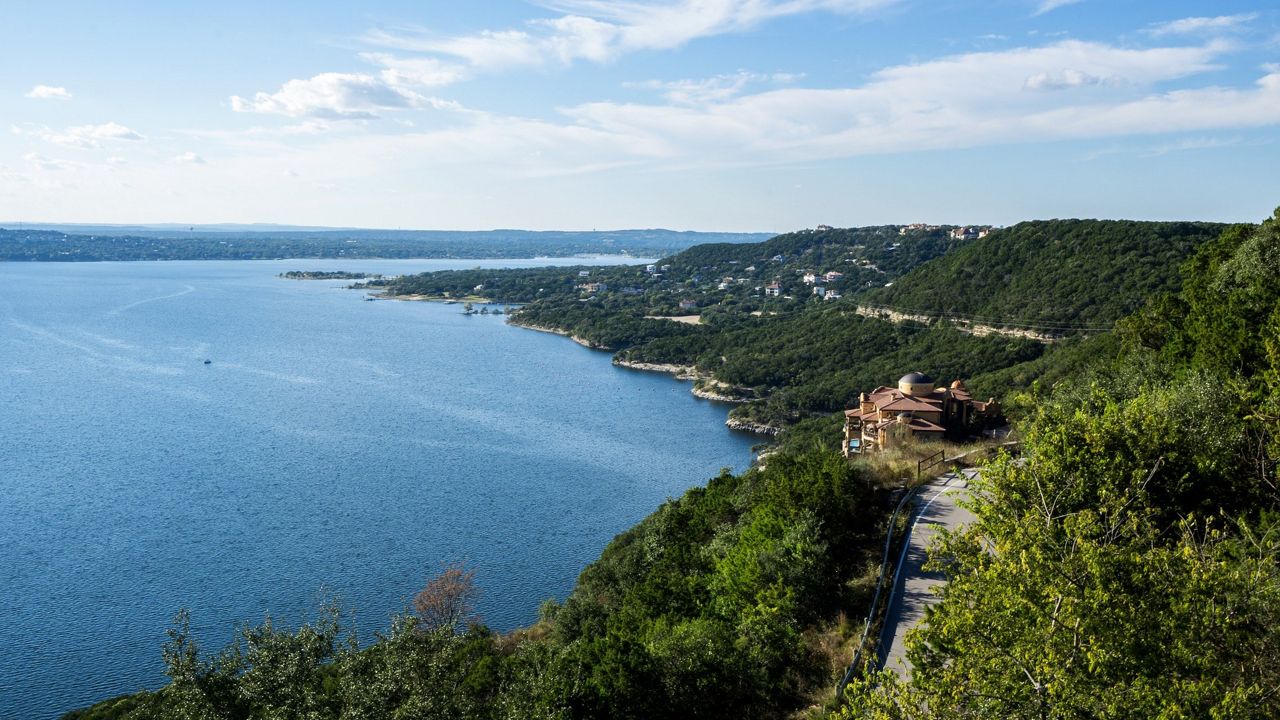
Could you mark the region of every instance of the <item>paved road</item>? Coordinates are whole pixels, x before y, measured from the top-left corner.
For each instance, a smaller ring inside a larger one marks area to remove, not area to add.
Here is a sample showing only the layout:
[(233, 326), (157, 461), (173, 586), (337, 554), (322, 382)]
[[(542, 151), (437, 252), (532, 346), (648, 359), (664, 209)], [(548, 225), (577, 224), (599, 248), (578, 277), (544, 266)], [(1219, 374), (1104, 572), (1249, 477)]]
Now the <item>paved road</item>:
[(926, 550), (939, 527), (954, 528), (973, 520), (973, 514), (957, 506), (957, 501), (967, 494), (968, 479), (976, 475), (978, 471), (970, 469), (959, 474), (949, 473), (933, 481), (922, 490), (917, 501), (917, 510), (912, 515), (907, 545), (898, 561), (896, 577), (879, 642), (883, 667), (893, 670), (904, 680), (910, 677), (910, 665), (905, 656), (904, 635), (923, 618), (927, 607), (938, 600), (930, 589), (945, 582), (941, 574), (925, 572), (922, 567), (927, 558)]

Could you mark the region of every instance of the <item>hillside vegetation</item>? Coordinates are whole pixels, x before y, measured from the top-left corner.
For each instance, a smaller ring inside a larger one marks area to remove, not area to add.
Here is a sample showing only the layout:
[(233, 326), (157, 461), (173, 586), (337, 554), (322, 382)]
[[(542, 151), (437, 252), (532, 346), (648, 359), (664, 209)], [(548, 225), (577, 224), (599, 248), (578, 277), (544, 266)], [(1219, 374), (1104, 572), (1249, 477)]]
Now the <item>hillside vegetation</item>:
[(1280, 210), (1260, 227), (1232, 227), (1182, 266), (1182, 292), (1159, 295), (1121, 325), (1122, 357), (1062, 384), (1041, 402), (1025, 424), (1025, 464), (997, 462), (975, 486), (975, 523), (945, 536), (932, 555), (934, 567), (948, 576), (941, 600), (906, 644), (915, 672), (905, 684), (893, 675), (871, 672), (850, 687), (841, 718), (1272, 718), (1280, 716), (1280, 493), (1276, 474), (1280, 451)]
[(1221, 233), (1226, 226), (1211, 223), (1090, 220), (1027, 221), (995, 232), (938, 260), (916, 268), (891, 286), (867, 293), (865, 301), (909, 312), (983, 318), (989, 321), (1067, 329), (1079, 327), (1102, 329), (1140, 307), (1151, 295), (1178, 290), (1180, 279), (1177, 268), (1198, 246)]

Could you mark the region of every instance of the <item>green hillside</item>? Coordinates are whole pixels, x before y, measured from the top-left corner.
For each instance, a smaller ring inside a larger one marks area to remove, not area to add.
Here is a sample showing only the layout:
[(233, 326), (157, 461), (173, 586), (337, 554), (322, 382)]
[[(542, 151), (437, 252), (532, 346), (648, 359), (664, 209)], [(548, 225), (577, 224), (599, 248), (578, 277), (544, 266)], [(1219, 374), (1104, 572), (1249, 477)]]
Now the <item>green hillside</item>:
[(1052, 220), (1025, 222), (995, 232), (937, 260), (916, 268), (889, 287), (867, 293), (865, 301), (908, 312), (942, 314), (1051, 327), (1105, 327), (1141, 306), (1153, 294), (1178, 290), (1180, 279), (1176, 268), (1202, 244), (1220, 234), (1225, 225), (1195, 222), (1148, 222), (1105, 220)]
[(907, 654), (915, 670), (908, 681), (870, 670), (850, 686), (838, 717), (886, 720), (958, 718), (1276, 718), (1280, 711), (1280, 493), (1275, 477), (1280, 458), (1280, 214), (1260, 226), (1234, 226), (1204, 246), (1181, 270), (1182, 292), (1157, 295), (1118, 327), (1123, 349), (1118, 360), (1075, 375), (1041, 400), (1024, 423), (1023, 462), (997, 462), (975, 483), (974, 520), (933, 550), (934, 565), (948, 577), (939, 602), (907, 641)]

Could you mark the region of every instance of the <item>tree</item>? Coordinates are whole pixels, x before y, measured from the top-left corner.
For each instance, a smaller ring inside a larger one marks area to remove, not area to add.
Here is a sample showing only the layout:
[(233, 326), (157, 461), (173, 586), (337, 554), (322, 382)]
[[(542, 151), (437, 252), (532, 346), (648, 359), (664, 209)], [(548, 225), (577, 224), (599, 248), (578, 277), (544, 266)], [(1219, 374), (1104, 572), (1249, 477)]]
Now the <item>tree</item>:
[(422, 628), (430, 632), (445, 630), (456, 633), (461, 626), (480, 620), (474, 610), (481, 591), (475, 586), (474, 579), (475, 572), (460, 562), (445, 566), (440, 574), (428, 581), (427, 585), (414, 597), (413, 604)]

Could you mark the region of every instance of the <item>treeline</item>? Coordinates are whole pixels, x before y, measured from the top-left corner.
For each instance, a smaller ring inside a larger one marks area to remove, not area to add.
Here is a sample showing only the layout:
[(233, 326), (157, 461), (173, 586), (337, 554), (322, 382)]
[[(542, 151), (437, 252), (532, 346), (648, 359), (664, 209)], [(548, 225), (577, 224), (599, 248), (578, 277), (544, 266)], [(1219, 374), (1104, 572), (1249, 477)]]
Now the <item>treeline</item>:
[[(686, 314), (679, 306), (681, 300), (693, 301), (700, 308), (714, 308), (718, 311), (747, 312), (778, 307), (792, 307), (811, 299), (813, 285), (804, 283), (804, 275), (835, 273), (822, 286), (846, 295), (888, 283), (917, 266), (965, 244), (951, 238), (943, 229), (900, 236), (895, 226), (859, 228), (812, 230), (789, 233), (759, 243), (712, 243), (698, 245), (654, 263), (651, 270), (632, 266), (443, 271), (399, 278), (386, 284), (388, 293), (460, 297), (482, 284), (486, 295), (502, 302), (527, 302), (589, 297), (628, 307), (640, 315)], [(769, 299), (763, 292), (765, 286), (777, 281), (785, 298)], [(577, 286), (589, 283), (604, 283), (605, 287), (585, 293)]]
[(1177, 290), (1180, 279), (1176, 269), (1198, 246), (1222, 233), (1226, 225), (1194, 222), (1148, 222), (1097, 220), (1027, 221), (991, 234), (910, 272), (891, 286), (868, 293), (865, 301), (909, 312), (956, 315), (1054, 327), (1105, 327), (1140, 308), (1154, 294)]
[(278, 276), (287, 279), (325, 280), (346, 279), (356, 280), (373, 279), (380, 279), (382, 276), (378, 274), (370, 274), (358, 272), (338, 271), (287, 271)]
[(230, 260), (304, 258), (523, 258), (625, 253), (643, 257), (666, 255), (702, 242), (754, 242), (766, 236), (760, 234), (702, 233), (661, 230), (630, 230), (599, 232), (583, 232), (498, 230), (469, 232), (455, 231), (336, 230), (332, 231), (220, 232), (140, 231), (133, 233), (71, 233), (47, 230), (20, 230), (0, 228), (0, 261), (127, 261), (150, 260)]
[(1276, 473), (1280, 454), (1280, 209), (1267, 223), (1230, 228), (1183, 265), (1180, 292), (1159, 295), (1120, 325), (1121, 356), (1041, 396), (1025, 427), (1024, 463), (999, 462), (975, 486), (976, 522), (943, 538), (931, 561), (948, 579), (940, 602), (906, 644), (915, 672), (905, 684), (892, 675), (871, 673), (851, 686), (842, 718), (1272, 718), (1280, 716), (1280, 494)]
[(446, 718), (450, 720), (504, 718), (701, 718), (784, 717), (803, 707), (825, 703), (847, 660), (847, 644), (860, 627), (841, 621), (843, 611), (861, 612), (870, 582), (856, 582), (877, 559), (887, 497), (871, 467), (852, 468), (836, 454), (813, 451), (772, 456), (767, 466), (736, 476), (725, 473), (667, 503), (635, 527), (618, 536), (584, 572), (564, 604), (547, 601), (536, 626), (504, 636), (464, 621), (466, 592), (457, 573), (433, 581), (415, 603), (420, 615), (395, 618), (390, 629), (362, 647), (336, 607), (327, 608), (316, 621), (292, 631), (268, 623), (244, 629), (237, 643), (212, 655), (200, 649), (181, 615), (163, 652), (170, 683), (158, 691), (127, 696), (67, 715), (66, 720), (201, 718)]
[(728, 243), (710, 243), (693, 247), (664, 261), (674, 269), (695, 271), (715, 269), (730, 270), (733, 264), (767, 269), (759, 277), (770, 274), (794, 275), (796, 270), (855, 272), (860, 260), (875, 265), (884, 277), (891, 279), (913, 268), (957, 249), (971, 241), (955, 240), (944, 228), (900, 234), (898, 225), (871, 225), (859, 228), (833, 228), (785, 233), (764, 242), (735, 245)]
[[(626, 361), (690, 366), (752, 400), (734, 409), (734, 417), (784, 427), (809, 417), (841, 411), (856, 402), (860, 393), (894, 382), (904, 372), (921, 367), (940, 380), (969, 379), (994, 369), (1011, 367), (1040, 357), (1047, 347), (1027, 339), (976, 337), (948, 328), (920, 328), (860, 316), (838, 304), (775, 317), (717, 316), (709, 325), (698, 326), (614, 316), (603, 317), (594, 307), (574, 308), (534, 306), (521, 311), (518, 321), (568, 326), (573, 333), (591, 341), (600, 341), (624, 348), (617, 356)], [(1000, 396), (1011, 387), (979, 380), (975, 388)], [(625, 338), (610, 334), (624, 329)]]

